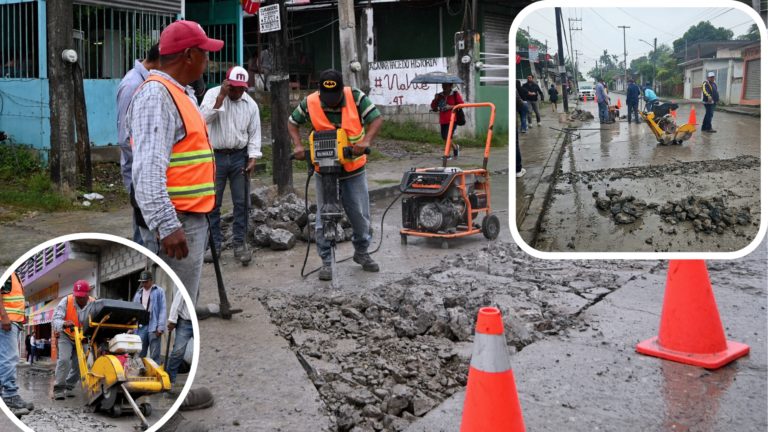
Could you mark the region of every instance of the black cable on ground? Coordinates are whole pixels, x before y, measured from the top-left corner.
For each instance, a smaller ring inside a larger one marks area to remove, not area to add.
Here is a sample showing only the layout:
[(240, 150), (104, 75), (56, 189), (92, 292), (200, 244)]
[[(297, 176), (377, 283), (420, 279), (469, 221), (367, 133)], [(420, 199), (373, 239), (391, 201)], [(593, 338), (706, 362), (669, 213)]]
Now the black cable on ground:
[[(305, 256), (304, 263), (301, 270), (302, 277), (305, 278), (321, 269), (323, 267), (319, 267), (306, 274), (304, 272), (308, 258), (311, 244), (309, 236), (310, 231), (309, 226), (310, 220), (309, 218), (308, 189), (311, 177), (315, 173), (309, 173), (305, 188), (305, 211), (307, 215), (307, 250)], [(417, 178), (406, 186), (405, 190), (398, 194), (385, 210), (382, 216), (380, 224), (380, 241), (375, 250), (369, 253), (369, 255), (378, 252), (383, 242), (383, 231), (384, 221), (387, 213), (397, 200), (415, 183), (421, 179)], [(337, 261), (337, 264), (353, 259), (354, 255)]]

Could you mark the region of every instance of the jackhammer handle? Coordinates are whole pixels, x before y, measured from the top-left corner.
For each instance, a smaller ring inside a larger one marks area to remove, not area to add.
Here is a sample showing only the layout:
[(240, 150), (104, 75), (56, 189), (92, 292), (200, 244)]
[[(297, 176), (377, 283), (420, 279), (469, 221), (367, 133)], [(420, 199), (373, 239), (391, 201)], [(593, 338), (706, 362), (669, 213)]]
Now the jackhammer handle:
[[(350, 159), (354, 157), (352, 153), (353, 149), (353, 146), (343, 147), (343, 155), (345, 159)], [(364, 154), (366, 155), (370, 155), (371, 153), (370, 147), (369, 147), (365, 149)]]
[[(291, 153), (289, 157), (289, 160), (294, 161), (292, 160), (296, 160), (296, 158), (295, 153)], [(304, 150), (305, 157), (304, 160), (306, 160), (306, 150)]]

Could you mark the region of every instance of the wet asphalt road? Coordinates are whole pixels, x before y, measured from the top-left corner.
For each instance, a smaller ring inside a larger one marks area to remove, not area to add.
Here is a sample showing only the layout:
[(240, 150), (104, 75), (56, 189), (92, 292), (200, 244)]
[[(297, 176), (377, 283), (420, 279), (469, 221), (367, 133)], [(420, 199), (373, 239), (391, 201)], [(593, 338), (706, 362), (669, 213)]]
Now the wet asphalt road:
[[(553, 197), (542, 222), (544, 232), (540, 234), (536, 248), (545, 251), (603, 252), (653, 252), (657, 251), (728, 252), (740, 250), (752, 242), (759, 228), (760, 212), (760, 170), (758, 166), (740, 169), (725, 169), (695, 174), (680, 174), (674, 168), (662, 176), (650, 177), (641, 174), (636, 177), (586, 183), (581, 182), (569, 183), (567, 176), (560, 175), (555, 185)], [(750, 157), (760, 157), (760, 119), (741, 115), (716, 112), (713, 119), (714, 134), (705, 134), (698, 129), (684, 145), (666, 146), (659, 145), (647, 124), (629, 124), (626, 120), (600, 127), (598, 119), (584, 123), (582, 127), (603, 129), (581, 131), (581, 138), (567, 143), (560, 168), (563, 173), (588, 173), (632, 168), (640, 170), (654, 166), (740, 160)], [(597, 191), (603, 198), (608, 188), (616, 188), (643, 200), (661, 204), (693, 195), (707, 197), (728, 195), (727, 204), (732, 207), (750, 206), (755, 224), (739, 228), (745, 235), (740, 236), (728, 231), (723, 235), (695, 233), (689, 221), (676, 226), (677, 235), (665, 233), (671, 227), (651, 211), (646, 211), (643, 217), (630, 224), (617, 225), (609, 218), (610, 212), (596, 209), (593, 192)], [(683, 104), (677, 111), (677, 125), (687, 124), (692, 104)], [(598, 116), (596, 103), (589, 101), (580, 106)], [(696, 109), (698, 123), (703, 121), (703, 108)], [(613, 103), (624, 95), (611, 93)]]

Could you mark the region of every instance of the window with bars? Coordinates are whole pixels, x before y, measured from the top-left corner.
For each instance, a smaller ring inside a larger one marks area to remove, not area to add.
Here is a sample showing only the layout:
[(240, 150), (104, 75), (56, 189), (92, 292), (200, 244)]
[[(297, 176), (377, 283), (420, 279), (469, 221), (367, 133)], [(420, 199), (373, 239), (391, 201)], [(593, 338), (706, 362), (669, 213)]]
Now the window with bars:
[(207, 68), (204, 74), (204, 80), (209, 87), (215, 85), (220, 85), (226, 77), (226, 73), (228, 69), (238, 64), (237, 47), (238, 49), (237, 28), (236, 24), (218, 24), (214, 25), (201, 25), (208, 37), (224, 41), (224, 47), (218, 52), (209, 53), (209, 60)]
[(22, 79), (39, 77), (38, 23), (38, 2), (23, 2), (22, 3), (0, 4), (0, 79)]
[(172, 14), (137, 10), (126, 10), (115, 8), (74, 4), (73, 9), (73, 39), (78, 55), (78, 59), (85, 79), (120, 79), (134, 66), (134, 61), (145, 58), (151, 47), (158, 42), (162, 30), (176, 20), (176, 15)]

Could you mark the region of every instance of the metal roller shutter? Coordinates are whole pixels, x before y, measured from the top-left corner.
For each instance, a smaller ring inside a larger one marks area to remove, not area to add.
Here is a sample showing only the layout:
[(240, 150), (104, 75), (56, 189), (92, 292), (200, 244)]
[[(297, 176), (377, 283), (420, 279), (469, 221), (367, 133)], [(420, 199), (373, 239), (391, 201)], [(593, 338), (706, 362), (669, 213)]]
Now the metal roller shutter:
[(756, 59), (747, 62), (747, 79), (744, 99), (749, 100), (761, 100), (760, 87), (760, 71), (761, 67), (760, 63), (760, 59)]
[(703, 75), (703, 69), (697, 69), (692, 71), (692, 99), (701, 99), (702, 95)]
[(76, 0), (72, 3), (77, 4), (118, 8), (122, 9), (139, 10), (180, 14), (181, 12), (181, 0), (154, 0), (150, 1), (142, 0)]
[[(484, 13), (484, 46), (485, 52), (510, 55), (510, 46), (509, 35), (513, 17), (489, 13)], [(485, 77), (503, 77), (508, 79), (505, 81), (494, 81), (484, 83), (489, 86), (508, 86), (509, 69), (503, 69), (501, 70), (485, 70)], [(485, 62), (489, 65), (509, 65), (509, 59), (500, 57), (488, 57)]]

